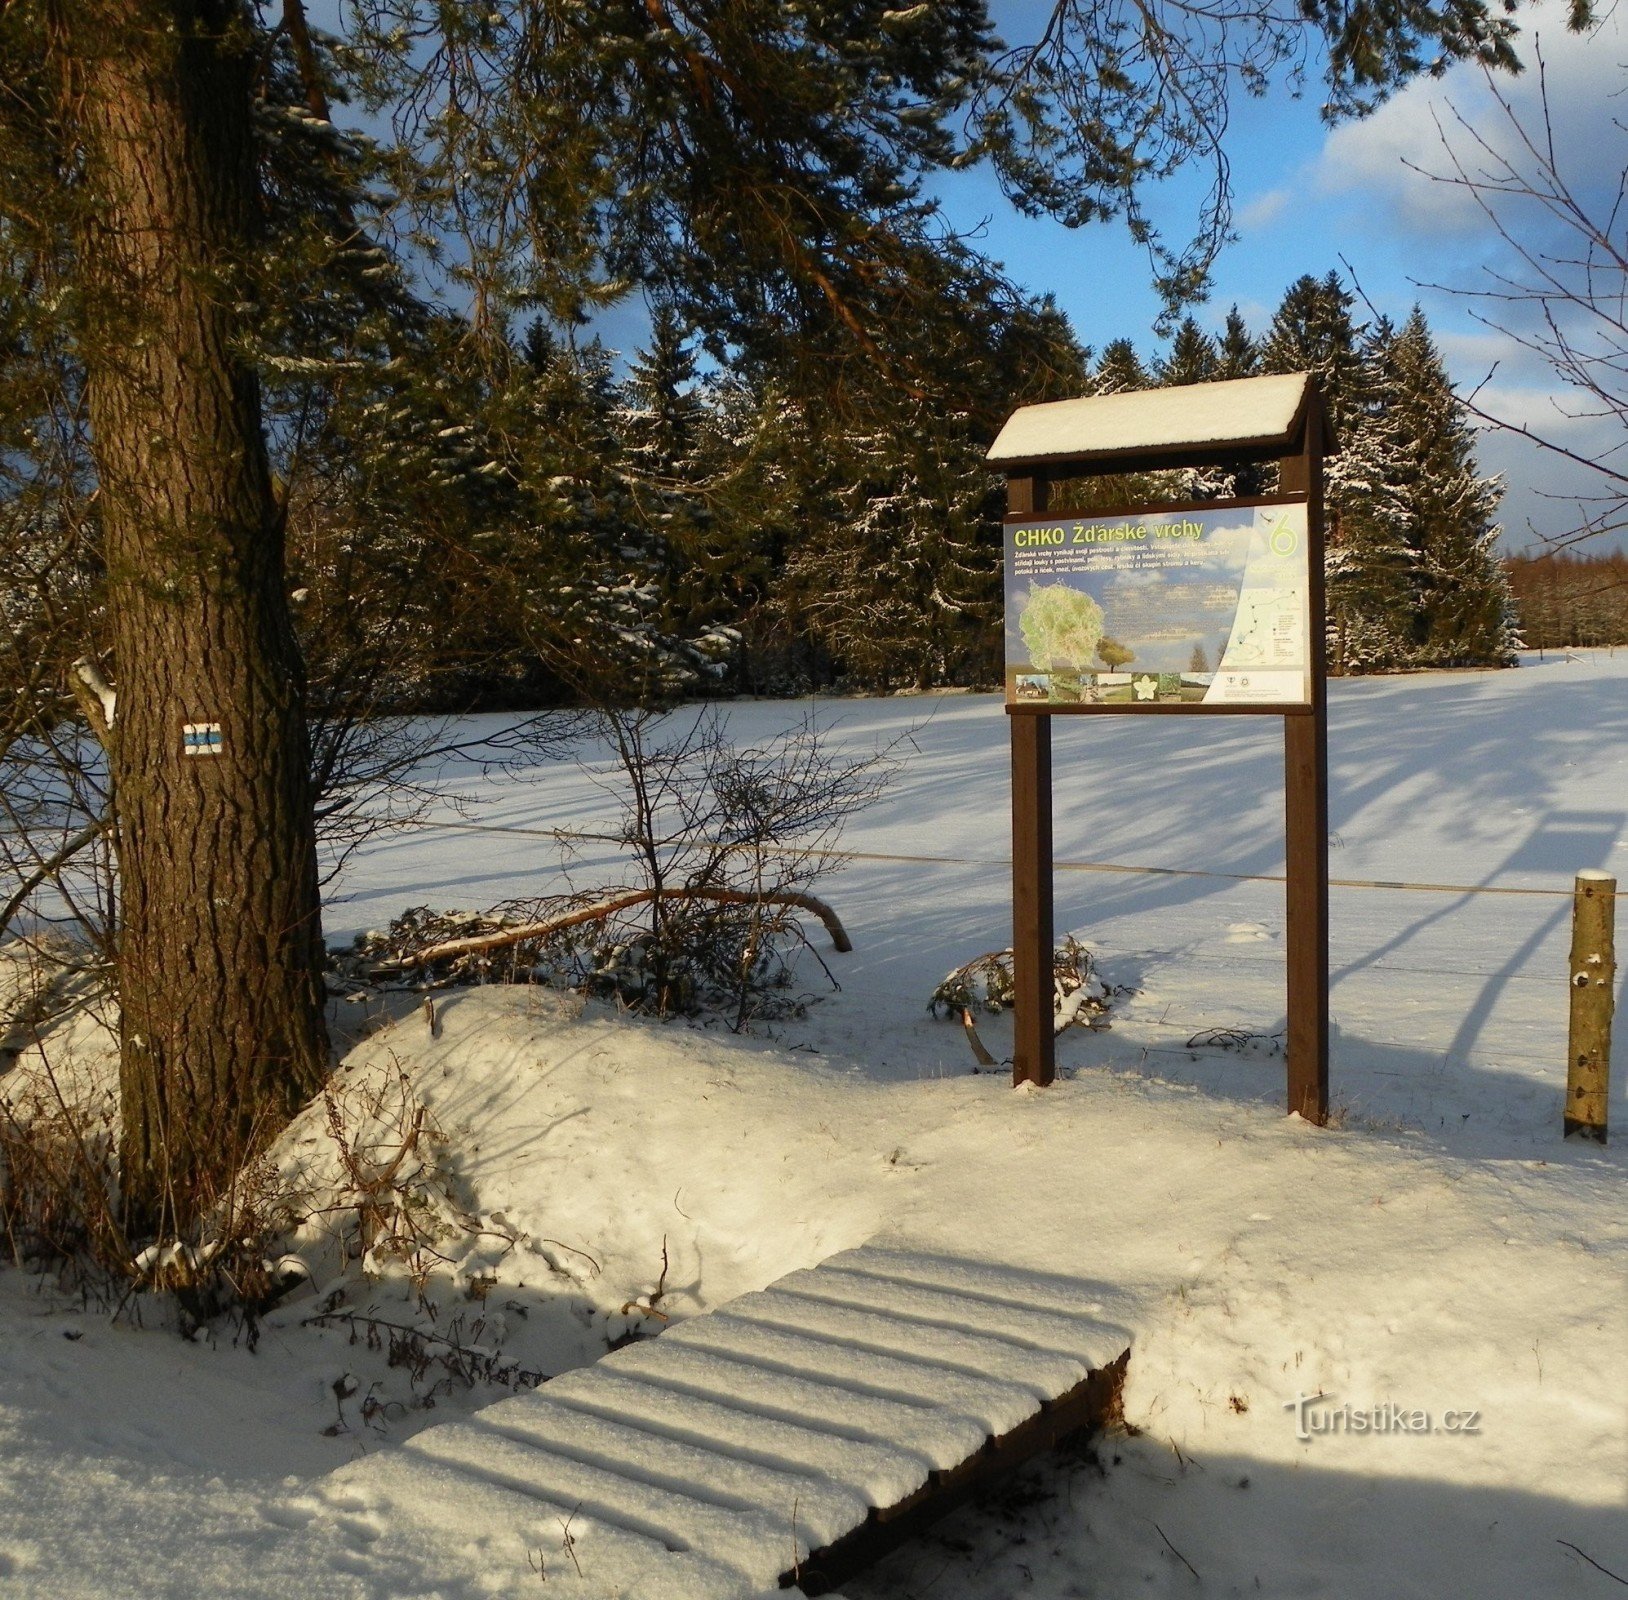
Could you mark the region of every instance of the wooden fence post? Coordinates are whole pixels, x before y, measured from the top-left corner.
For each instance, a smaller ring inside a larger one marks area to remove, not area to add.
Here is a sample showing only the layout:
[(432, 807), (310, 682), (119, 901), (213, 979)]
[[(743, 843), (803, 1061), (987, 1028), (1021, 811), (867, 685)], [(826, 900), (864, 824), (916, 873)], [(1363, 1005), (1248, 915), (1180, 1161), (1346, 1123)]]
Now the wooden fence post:
[(1610, 1055), (1615, 986), (1614, 931), (1616, 880), (1606, 872), (1590, 869), (1577, 873), (1574, 891), (1573, 930), (1569, 965), (1571, 992), (1567, 1089), (1564, 1116), (1564, 1136), (1576, 1136), (1607, 1142)]

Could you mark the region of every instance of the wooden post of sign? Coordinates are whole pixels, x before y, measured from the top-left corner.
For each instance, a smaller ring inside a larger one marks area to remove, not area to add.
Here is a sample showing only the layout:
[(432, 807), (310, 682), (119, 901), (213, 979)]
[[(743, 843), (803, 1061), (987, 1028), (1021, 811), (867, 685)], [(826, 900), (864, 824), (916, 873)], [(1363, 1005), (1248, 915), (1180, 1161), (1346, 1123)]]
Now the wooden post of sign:
[[(1021, 713), (1009, 716), (1012, 762), (1014, 1048), (1013, 1086), (1029, 1082), (1044, 1086), (1052, 1083), (1055, 1076), (1052, 789), (1050, 716)], [(1008, 478), (1008, 512), (1014, 515), (1040, 515), (1046, 510), (1047, 480), (1036, 472)]]
[(1567, 1088), (1563, 1127), (1564, 1136), (1578, 1136), (1606, 1143), (1608, 1132), (1609, 1073), (1615, 984), (1614, 921), (1617, 881), (1606, 872), (1591, 869), (1580, 872), (1575, 879), (1573, 931), (1569, 965), (1571, 992)]
[(1305, 492), (1312, 558), (1309, 571), (1312, 636), (1307, 642), (1312, 673), (1312, 705), (1309, 711), (1285, 714), (1287, 1018), (1286, 1054), (1288, 1110), (1319, 1126), (1327, 1121), (1329, 1088), (1328, 861), (1326, 642), (1324, 635), (1324, 575), (1322, 563), (1323, 483), (1322, 444), (1319, 407), (1310, 408), (1300, 452), (1280, 460), (1280, 489), (1286, 493)]

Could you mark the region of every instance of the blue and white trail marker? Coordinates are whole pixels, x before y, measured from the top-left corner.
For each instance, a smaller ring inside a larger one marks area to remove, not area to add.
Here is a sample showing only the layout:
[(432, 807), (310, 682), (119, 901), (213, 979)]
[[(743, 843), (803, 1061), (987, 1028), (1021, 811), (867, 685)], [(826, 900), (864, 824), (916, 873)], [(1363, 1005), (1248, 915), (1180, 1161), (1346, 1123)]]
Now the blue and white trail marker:
[(221, 723), (217, 722), (197, 723), (183, 723), (182, 728), (183, 741), (182, 750), (185, 756), (219, 756), (223, 747)]

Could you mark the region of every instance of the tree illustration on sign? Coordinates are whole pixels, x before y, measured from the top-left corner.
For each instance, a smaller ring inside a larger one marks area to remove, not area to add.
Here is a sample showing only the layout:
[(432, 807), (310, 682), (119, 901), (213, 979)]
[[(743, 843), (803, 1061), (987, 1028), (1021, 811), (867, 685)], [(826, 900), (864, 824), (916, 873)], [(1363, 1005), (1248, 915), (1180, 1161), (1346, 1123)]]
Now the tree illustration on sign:
[(1079, 669), (1087, 667), (1096, 655), (1103, 636), (1104, 618), (1101, 608), (1091, 596), (1062, 583), (1032, 585), (1018, 622), (1031, 665), (1040, 670)]
[(1112, 637), (1104, 635), (1097, 645), (1097, 656), (1112, 672), (1127, 666), (1135, 660), (1135, 651)]

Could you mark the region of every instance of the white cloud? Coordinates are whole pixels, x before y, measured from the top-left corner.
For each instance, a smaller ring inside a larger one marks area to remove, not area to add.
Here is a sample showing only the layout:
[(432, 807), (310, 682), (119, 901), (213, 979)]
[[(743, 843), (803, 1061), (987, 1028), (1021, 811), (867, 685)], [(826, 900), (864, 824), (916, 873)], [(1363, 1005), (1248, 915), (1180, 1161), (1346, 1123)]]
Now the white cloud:
[(1620, 437), (1621, 425), (1615, 418), (1596, 415), (1591, 401), (1576, 390), (1488, 383), (1474, 395), (1477, 409), (1509, 428), (1523, 428), (1578, 452), (1597, 456)]
[(1514, 345), (1507, 335), (1491, 329), (1483, 331), (1443, 330), (1432, 333), (1437, 345), (1451, 369), (1462, 374), (1478, 371), (1486, 373), (1496, 366), (1505, 371), (1513, 364), (1531, 365), (1545, 373), (1548, 367), (1529, 353)]
[(1351, 196), (1383, 208), (1395, 224), (1433, 236), (1487, 230), (1487, 221), (1471, 193), (1454, 179), (1455, 159), (1476, 176), (1493, 170), (1499, 155), (1521, 162), (1520, 137), (1497, 104), (1500, 97), (1532, 136), (1542, 137), (1545, 97), (1549, 123), (1567, 180), (1582, 195), (1613, 190), (1624, 169), (1628, 139), (1618, 122), (1628, 49), (1628, 20), (1615, 11), (1586, 35), (1568, 32), (1561, 0), (1545, 0), (1522, 13), (1523, 31), (1518, 48), (1528, 69), (1517, 77), (1489, 77), (1474, 65), (1455, 65), (1440, 79), (1416, 79), (1367, 119), (1342, 125), (1328, 135), (1313, 170), (1314, 184), (1327, 196)]
[(1409, 230), (1466, 232), (1485, 223), (1483, 216), (1470, 193), (1426, 176), (1422, 167), (1447, 165), (1441, 141), (1441, 118), (1449, 114), (1440, 99), (1440, 86), (1432, 84), (1426, 89), (1415, 83), (1365, 121), (1342, 125), (1330, 133), (1314, 169), (1313, 182), (1325, 196), (1353, 196), (1380, 206), (1390, 222)]
[[(1507, 163), (1533, 176), (1543, 143), (1551, 138), (1561, 177), (1596, 220), (1608, 217), (1628, 163), (1624, 94), (1628, 81), (1628, 14), (1615, 13), (1585, 36), (1566, 31), (1564, 4), (1545, 0), (1519, 12), (1524, 74), (1490, 78), (1476, 67), (1457, 65), (1440, 80), (1416, 80), (1367, 120), (1330, 131), (1311, 170), (1311, 186), (1329, 208), (1335, 234), (1361, 234), (1373, 248), (1350, 247), (1360, 270), (1364, 257), (1394, 262), (1428, 310), (1435, 337), (1459, 390), (1507, 428), (1482, 427), (1476, 451), (1483, 469), (1504, 476), (1506, 544), (1524, 545), (1536, 534), (1561, 534), (1582, 522), (1580, 503), (1606, 486), (1589, 468), (1507, 430), (1521, 427), (1588, 462), (1628, 454), (1628, 438), (1619, 419), (1587, 416), (1595, 402), (1564, 384), (1537, 348), (1548, 338), (1541, 304), (1504, 291), (1534, 278), (1533, 262), (1561, 262), (1578, 256), (1578, 241), (1554, 214), (1531, 200), (1496, 196), (1495, 213), (1506, 239), (1456, 175), (1455, 163), (1472, 177), (1495, 183)], [(1555, 311), (1568, 335), (1587, 349), (1598, 331), (1560, 307)], [(1397, 315), (1400, 296), (1387, 284), (1379, 290), (1386, 309)]]
[(1240, 231), (1248, 232), (1256, 229), (1269, 227), (1283, 215), (1291, 200), (1290, 190), (1279, 187), (1265, 191), (1238, 209), (1235, 216), (1235, 222)]

